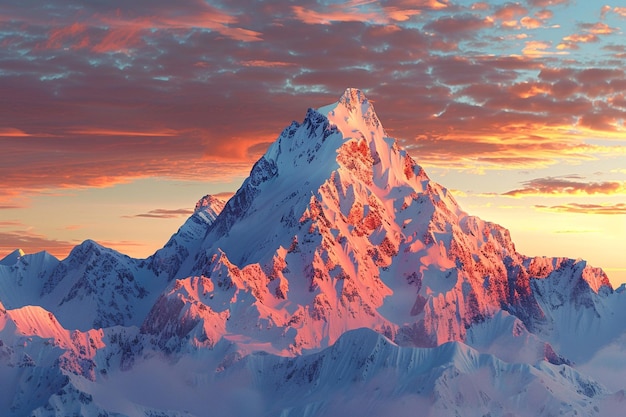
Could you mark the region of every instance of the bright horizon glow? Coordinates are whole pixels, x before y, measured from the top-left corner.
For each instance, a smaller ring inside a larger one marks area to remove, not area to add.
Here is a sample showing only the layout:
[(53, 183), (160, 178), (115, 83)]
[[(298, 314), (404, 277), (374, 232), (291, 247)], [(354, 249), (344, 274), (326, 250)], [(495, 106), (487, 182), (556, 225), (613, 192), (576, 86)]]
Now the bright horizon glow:
[(563, 0), (487, 1), (429, 1), (345, 2), (318, 1), (296, 5), (280, 0), (268, 5), (183, 0), (174, 7), (152, 2), (86, 4), (54, 0), (43, 9), (8, 0), (0, 12), (0, 88), (6, 98), (0, 104), (0, 258), (20, 247), (28, 253), (45, 250), (61, 258), (84, 239), (92, 239), (135, 257), (146, 257), (165, 244), (203, 194), (234, 193), (260, 155), (292, 120), (302, 121), (307, 108), (334, 103), (347, 87), (361, 88), (372, 101), (387, 132), (405, 146), (432, 179), (451, 189), (465, 211), (508, 228), (519, 251), (525, 255), (580, 257), (605, 270), (615, 287), (626, 280), (626, 262), (622, 254), (626, 238), (626, 50), (623, 43), (626, 15), (618, 5)]

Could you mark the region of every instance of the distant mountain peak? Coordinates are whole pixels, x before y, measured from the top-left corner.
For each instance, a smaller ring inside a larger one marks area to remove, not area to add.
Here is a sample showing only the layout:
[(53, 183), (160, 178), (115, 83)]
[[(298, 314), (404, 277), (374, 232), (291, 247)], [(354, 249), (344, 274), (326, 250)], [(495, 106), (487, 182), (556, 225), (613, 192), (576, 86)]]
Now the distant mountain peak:
[(339, 99), (336, 103), (326, 106), (321, 107), (317, 111), (328, 118), (331, 124), (339, 129), (346, 139), (351, 137), (358, 131), (365, 133), (369, 131), (372, 133), (380, 133), (385, 137), (387, 136), (382, 127), (371, 101), (367, 99), (366, 95), (362, 90), (355, 88), (348, 88)]
[[(351, 112), (358, 112), (362, 114), (366, 114), (370, 111), (373, 111), (373, 105), (368, 99), (363, 91), (357, 88), (347, 88), (341, 96), (336, 104), (341, 106)], [(327, 107), (332, 107), (332, 105), (320, 108), (319, 111), (324, 114)]]
[(196, 204), (194, 210), (194, 214), (199, 212), (203, 210), (206, 211), (210, 210), (212, 212), (217, 216), (223, 208), (225, 201), (222, 199), (213, 195), (207, 194), (200, 199)]
[(0, 260), (0, 265), (4, 265), (8, 266), (13, 265), (23, 256), (25, 255), (25, 252), (21, 249), (15, 249), (15, 250)]

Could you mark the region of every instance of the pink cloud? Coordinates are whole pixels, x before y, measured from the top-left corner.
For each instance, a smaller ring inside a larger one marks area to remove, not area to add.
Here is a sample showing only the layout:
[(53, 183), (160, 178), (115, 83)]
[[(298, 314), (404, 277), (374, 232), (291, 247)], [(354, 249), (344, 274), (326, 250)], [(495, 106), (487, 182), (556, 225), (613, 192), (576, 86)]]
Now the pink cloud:
[(80, 48), (86, 46), (85, 44), (88, 40), (86, 33), (88, 29), (88, 26), (82, 23), (76, 22), (67, 27), (55, 28), (51, 30), (47, 42), (41, 47), (46, 48), (61, 48), (70, 40), (72, 47)]
[(524, 15), (528, 13), (528, 9), (527, 9), (518, 3), (507, 3), (502, 6), (496, 8), (494, 15), (495, 18), (502, 20), (511, 20), (519, 16)]
[(13, 138), (22, 137), (26, 137), (30, 136), (30, 135), (19, 129), (13, 128), (0, 128), (0, 137), (15, 137)]
[(586, 33), (584, 34), (575, 34), (564, 37), (563, 40), (568, 42), (583, 43), (587, 43), (596, 42), (600, 39), (594, 34), (590, 33)]
[(255, 60), (248, 60), (243, 62), (242, 60), (241, 65), (249, 67), (263, 67), (267, 68), (284, 67), (294, 66), (294, 63), (277, 61)]
[(543, 21), (550, 19), (554, 16), (554, 14), (551, 10), (545, 9), (541, 10), (540, 10), (535, 13), (535, 17), (540, 20)]
[(551, 42), (543, 41), (527, 41), (522, 51), (522, 55), (529, 57), (538, 57), (546, 55), (551, 55), (555, 53), (548, 50), (552, 47)]
[(486, 11), (490, 9), (492, 7), (486, 2), (475, 2), (477, 3), (473, 3), (470, 8), (471, 10), (480, 11)]
[(524, 28), (529, 29), (536, 29), (542, 27), (543, 24), (542, 21), (528, 16), (524, 16), (520, 21), (520, 23)]
[(126, 53), (131, 49), (139, 47), (143, 44), (141, 37), (141, 28), (123, 27), (121, 28), (108, 29), (105, 36), (96, 44), (92, 46), (92, 50), (97, 53), (116, 52), (122, 52)]
[(483, 29), (488, 28), (493, 26), (493, 21), (489, 19), (467, 14), (466, 15), (447, 17), (443, 17), (433, 21), (432, 21), (424, 27), (429, 31), (433, 31), (442, 35), (455, 37), (458, 36), (464, 36), (468, 33), (474, 32)]
[(74, 49), (89, 48), (98, 53), (115, 52), (124, 52), (142, 45), (142, 38), (153, 30), (178, 30), (207, 29), (236, 40), (248, 42), (261, 40), (261, 33), (238, 26), (239, 20), (237, 15), (222, 11), (204, 2), (192, 0), (182, 4), (175, 9), (155, 2), (136, 8), (129, 4), (116, 8), (90, 9), (87, 5), (70, 25), (52, 26), (47, 40), (41, 47), (48, 48), (61, 48), (66, 46)]
[(544, 8), (550, 6), (560, 5), (564, 5), (568, 4), (572, 1), (570, 0), (528, 0), (529, 5), (530, 5), (534, 7), (540, 7)]
[(169, 137), (178, 135), (180, 133), (171, 129), (153, 130), (148, 130), (142, 131), (136, 130), (132, 131), (128, 130), (115, 130), (104, 128), (80, 128), (78, 129), (68, 130), (68, 133), (77, 135), (94, 136), (109, 136), (132, 137)]
[(615, 181), (597, 182), (588, 182), (580, 181), (578, 176), (568, 177), (547, 177), (534, 179), (523, 183), (524, 187), (506, 192), (502, 195), (513, 197), (532, 196), (578, 195), (607, 195), (622, 194), (626, 193), (626, 182)]
[(615, 7), (613, 8), (613, 12), (614, 12), (622, 17), (626, 17), (626, 7)]
[(539, 210), (552, 212), (563, 213), (592, 214), (609, 215), (626, 215), (626, 204), (621, 203), (613, 204), (590, 204), (570, 203), (568, 204), (550, 206), (542, 205), (535, 205), (534, 207)]
[(297, 19), (307, 24), (319, 24), (328, 25), (334, 22), (368, 21), (381, 24), (388, 23), (390, 19), (376, 11), (364, 11), (359, 8), (359, 4), (353, 4), (349, 3), (342, 6), (329, 6), (326, 11), (321, 12), (302, 6), (292, 6), (293, 13)]
[(398, 22), (403, 22), (409, 20), (414, 16), (421, 15), (422, 11), (418, 9), (402, 9), (394, 7), (385, 7), (384, 10), (386, 15), (392, 20)]
[(579, 26), (589, 33), (596, 35), (605, 35), (612, 34), (619, 31), (619, 29), (611, 27), (606, 24), (602, 22), (591, 24), (582, 24)]

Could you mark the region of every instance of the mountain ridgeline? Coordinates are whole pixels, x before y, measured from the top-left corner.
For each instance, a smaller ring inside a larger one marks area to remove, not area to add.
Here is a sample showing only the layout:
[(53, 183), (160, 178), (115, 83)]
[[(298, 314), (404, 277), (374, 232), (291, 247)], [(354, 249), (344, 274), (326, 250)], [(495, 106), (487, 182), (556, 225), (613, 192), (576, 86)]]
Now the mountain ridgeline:
[[(251, 169), (250, 175), (228, 202), (208, 195), (199, 201), (193, 214), (160, 250), (147, 259), (133, 259), (91, 241), (83, 242), (63, 262), (45, 253), (28, 255), (15, 251), (0, 262), (0, 382), (15, 385), (15, 392), (0, 395), (0, 407), (11, 416), (111, 415), (120, 416), (192, 416), (213, 415), (322, 416), (350, 413), (374, 415), (616, 415), (624, 399), (623, 386), (609, 387), (582, 373), (578, 366), (598, 362), (626, 339), (626, 295), (612, 288), (605, 273), (581, 260), (525, 256), (517, 252), (507, 229), (465, 213), (447, 189), (431, 180), (413, 158), (387, 135), (371, 104), (360, 90), (348, 89), (334, 105), (308, 110), (302, 123), (292, 122)], [(145, 394), (157, 374), (176, 387), (156, 400)], [(121, 393), (114, 388), (126, 384), (131, 388)], [(210, 398), (210, 407), (198, 398)]]

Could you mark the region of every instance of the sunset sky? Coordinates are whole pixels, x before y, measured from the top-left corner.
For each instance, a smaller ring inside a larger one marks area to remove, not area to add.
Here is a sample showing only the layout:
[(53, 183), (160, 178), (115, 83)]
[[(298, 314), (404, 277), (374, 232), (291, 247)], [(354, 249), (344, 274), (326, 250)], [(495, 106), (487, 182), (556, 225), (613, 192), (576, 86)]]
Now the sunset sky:
[(372, 102), (388, 133), (399, 140), (434, 179), (451, 189), (464, 210), (509, 228), (518, 250), (524, 254), (583, 258), (605, 269), (614, 285), (626, 281), (626, 2), (615, 0), (606, 3), (584, 0), (539, 0), (474, 2), (459, 0), (408, 0), (329, 2), (275, 0), (271, 1), (133, 0), (88, 1), (70, 0), (1, 0), (0, 11), (0, 258), (18, 247), (29, 253), (46, 250), (63, 259), (73, 246), (88, 238), (135, 257), (146, 257), (162, 246), (191, 213), (196, 201), (206, 193), (227, 195), (237, 189), (256, 160), (292, 120), (302, 121), (308, 107), (318, 107), (335, 102), (347, 87), (361, 88)]

